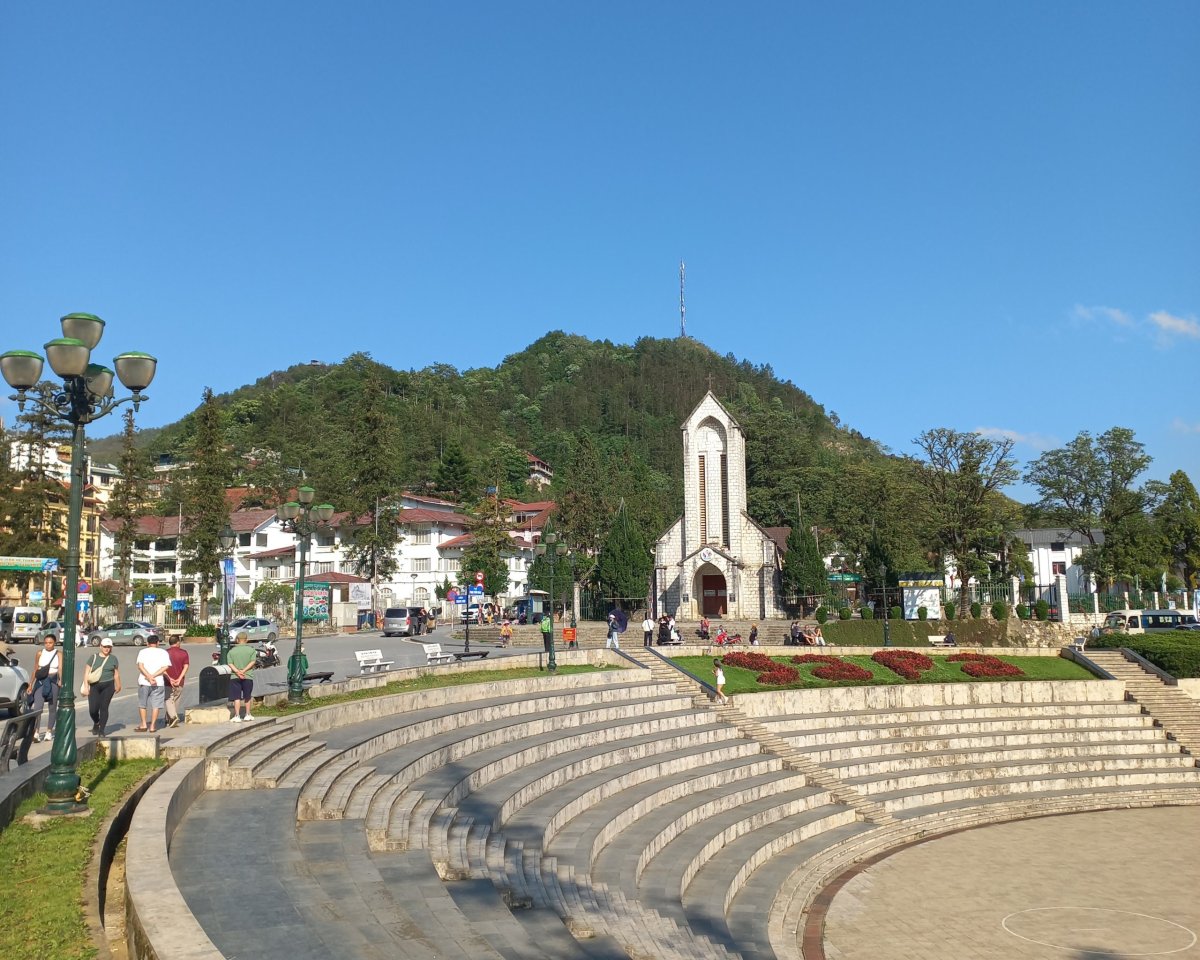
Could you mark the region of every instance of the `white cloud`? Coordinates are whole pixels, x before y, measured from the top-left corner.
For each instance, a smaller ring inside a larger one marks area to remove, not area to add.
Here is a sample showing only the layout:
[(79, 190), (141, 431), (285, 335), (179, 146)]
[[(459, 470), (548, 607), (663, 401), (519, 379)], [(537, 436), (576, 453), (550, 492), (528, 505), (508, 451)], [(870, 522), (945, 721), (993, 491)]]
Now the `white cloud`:
[(1096, 306), (1088, 307), (1077, 303), (1071, 312), (1076, 319), (1087, 321), (1107, 320), (1119, 326), (1130, 327), (1134, 325), (1134, 318), (1129, 314), (1117, 308), (1102, 306)]
[(1148, 316), (1148, 321), (1166, 337), (1176, 335), (1200, 340), (1200, 323), (1193, 317), (1186, 317), (1176, 316), (1164, 311), (1156, 311)]
[(1035, 433), (1022, 433), (1008, 428), (988, 427), (980, 427), (973, 431), (981, 436), (990, 439), (1006, 439), (1011, 440), (1015, 443), (1029, 446), (1038, 451), (1045, 451), (1058, 446), (1058, 441), (1054, 438)]
[(1200, 422), (1196, 423), (1191, 423), (1185, 422), (1182, 418), (1176, 417), (1172, 423), (1171, 427), (1174, 432), (1186, 434), (1200, 434)]

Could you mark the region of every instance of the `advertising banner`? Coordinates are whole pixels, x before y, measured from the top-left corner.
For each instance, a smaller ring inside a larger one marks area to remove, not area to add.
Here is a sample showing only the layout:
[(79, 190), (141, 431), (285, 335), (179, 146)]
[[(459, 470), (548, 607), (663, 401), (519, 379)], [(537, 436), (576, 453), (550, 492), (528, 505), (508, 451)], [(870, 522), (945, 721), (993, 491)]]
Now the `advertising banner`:
[(306, 622), (313, 621), (328, 621), (330, 614), (331, 588), (329, 584), (325, 583), (306, 582), (303, 586), (302, 593), (302, 604), (303, 618)]
[(371, 609), (371, 583), (353, 583), (349, 585), (349, 595), (350, 601), (356, 605), (357, 609), (362, 610)]
[(225, 602), (224, 610), (229, 611), (233, 610), (236, 587), (236, 576), (233, 558), (226, 558), (221, 562), (222, 580)]

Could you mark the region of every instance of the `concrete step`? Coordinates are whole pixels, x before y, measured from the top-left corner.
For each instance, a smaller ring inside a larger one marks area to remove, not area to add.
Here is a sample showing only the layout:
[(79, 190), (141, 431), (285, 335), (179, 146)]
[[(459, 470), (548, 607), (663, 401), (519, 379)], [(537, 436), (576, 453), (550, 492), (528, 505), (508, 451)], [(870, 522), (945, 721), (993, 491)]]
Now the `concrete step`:
[(779, 733), (793, 732), (799, 730), (842, 729), (848, 726), (904, 726), (943, 722), (1056, 716), (1061, 717), (1096, 716), (1110, 718), (1116, 716), (1137, 716), (1140, 712), (1138, 705), (1127, 701), (1065, 702), (1023, 704), (1017, 703), (990, 703), (902, 709), (851, 711), (838, 713), (792, 714), (761, 718), (761, 723), (768, 731)]
[(1130, 724), (1073, 726), (1062, 724), (1042, 726), (1043, 721), (1005, 724), (929, 724), (911, 728), (902, 727), (854, 728), (788, 735), (785, 739), (792, 748), (802, 751), (834, 748), (855, 742), (864, 744), (902, 740), (925, 743), (954, 742), (964, 746), (978, 746), (990, 743), (1020, 744), (1025, 743), (1070, 742), (1076, 739), (1083, 742), (1126, 742), (1161, 739), (1161, 732), (1154, 727), (1152, 718), (1144, 715), (1138, 718), (1122, 718), (1139, 721)]
[(1031, 743), (1029, 737), (1020, 737), (1017, 743), (1006, 737), (966, 738), (933, 738), (918, 740), (895, 739), (830, 745), (817, 749), (804, 750), (806, 754), (826, 769), (836, 772), (845, 764), (897, 757), (961, 757), (966, 762), (978, 762), (966, 758), (991, 751), (1016, 758), (1027, 757), (1045, 757), (1147, 755), (1156, 754), (1177, 755), (1180, 748), (1165, 738), (1159, 729), (1151, 736), (1139, 736), (1134, 739), (1085, 740), (1060, 736), (1048, 736)]
[(940, 771), (981, 768), (1040, 769), (1049, 765), (1068, 764), (1086, 764), (1089, 769), (1169, 767), (1194, 765), (1193, 761), (1181, 754), (1177, 746), (1163, 741), (1154, 745), (1163, 749), (1149, 752), (1139, 749), (1122, 752), (1109, 750), (1109, 745), (1092, 746), (1068, 745), (1056, 748), (1037, 747), (1020, 750), (963, 750), (934, 753), (896, 754), (871, 758), (854, 757), (822, 765), (842, 779), (857, 785), (861, 779), (897, 773), (938, 776)]

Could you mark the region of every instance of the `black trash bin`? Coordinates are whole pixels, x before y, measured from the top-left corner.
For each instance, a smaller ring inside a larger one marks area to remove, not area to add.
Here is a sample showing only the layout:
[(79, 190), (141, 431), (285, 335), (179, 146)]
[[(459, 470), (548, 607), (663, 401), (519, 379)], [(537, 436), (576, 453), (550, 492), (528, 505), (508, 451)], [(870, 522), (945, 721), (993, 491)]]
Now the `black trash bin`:
[(228, 665), (212, 665), (201, 669), (199, 677), (199, 705), (204, 706), (228, 701), (229, 682), (232, 671)]

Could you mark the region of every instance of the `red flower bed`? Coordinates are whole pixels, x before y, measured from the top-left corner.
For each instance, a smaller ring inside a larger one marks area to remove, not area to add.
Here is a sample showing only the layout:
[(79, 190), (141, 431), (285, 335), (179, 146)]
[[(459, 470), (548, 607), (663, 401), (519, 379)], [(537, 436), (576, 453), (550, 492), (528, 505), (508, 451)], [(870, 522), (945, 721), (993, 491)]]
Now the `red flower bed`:
[(933, 668), (934, 663), (931, 658), (915, 651), (897, 650), (882, 650), (872, 654), (872, 660), (886, 667), (906, 679), (911, 681), (919, 679), (922, 673)]
[(950, 656), (948, 660), (961, 663), (963, 672), (972, 677), (990, 678), (1001, 677), (1017, 677), (1026, 675), (1019, 668), (994, 656), (981, 654), (964, 653)]
[(760, 672), (768, 672), (781, 666), (763, 653), (734, 652), (726, 654), (722, 657), (722, 662), (726, 665), (743, 668)]
[(829, 681), (864, 681), (872, 679), (873, 674), (859, 665), (846, 661), (836, 661), (831, 663), (824, 663), (812, 671), (814, 676)]
[(970, 652), (959, 652), (946, 657), (947, 662), (957, 662), (996, 659), (994, 656)]
[(799, 681), (799, 671), (795, 668), (780, 664), (775, 664), (774, 669), (759, 674), (756, 679), (759, 684), (775, 686), (791, 684)]
[(844, 662), (840, 658), (832, 655), (810, 654), (805, 654), (791, 657), (791, 662), (798, 664), (820, 662), (818, 663), (835, 664)]

